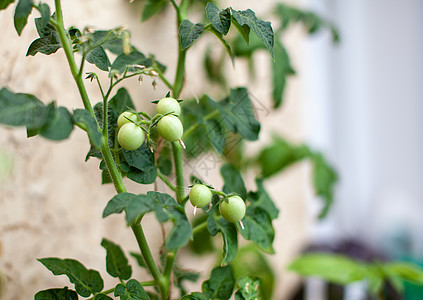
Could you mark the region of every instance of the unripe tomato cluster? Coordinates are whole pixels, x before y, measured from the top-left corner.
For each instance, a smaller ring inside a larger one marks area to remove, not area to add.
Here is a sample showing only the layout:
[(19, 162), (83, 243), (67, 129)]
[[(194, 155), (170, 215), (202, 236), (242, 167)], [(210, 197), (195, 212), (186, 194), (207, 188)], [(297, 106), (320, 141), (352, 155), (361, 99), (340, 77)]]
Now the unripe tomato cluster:
[[(169, 97), (165, 97), (158, 102), (156, 111), (158, 115), (163, 115), (157, 123), (157, 129), (160, 135), (166, 140), (173, 142), (180, 140), (183, 134), (183, 127), (182, 123), (178, 117), (181, 112), (181, 108), (177, 100)], [(117, 124), (119, 129), (117, 139), (120, 146), (125, 149), (131, 151), (136, 150), (143, 144), (145, 137), (143, 130), (138, 123), (140, 119), (138, 114), (129, 111), (125, 111), (118, 117)]]
[(177, 141), (181, 139), (183, 134), (183, 126), (181, 122), (178, 117), (181, 112), (181, 108), (177, 100), (173, 98), (167, 97), (162, 99), (158, 102), (156, 110), (158, 114), (165, 115), (158, 121), (157, 127), (159, 134), (166, 140), (173, 142)]
[[(235, 195), (236, 196), (230, 196), (220, 202), (219, 207), (220, 214), (228, 221), (234, 223), (240, 222), (244, 217), (246, 212), (246, 208), (244, 200), (240, 197)], [(192, 205), (196, 208), (201, 208), (207, 205), (211, 201), (213, 193), (211, 191), (206, 185), (202, 184), (195, 184), (191, 189), (189, 195), (189, 199)]]

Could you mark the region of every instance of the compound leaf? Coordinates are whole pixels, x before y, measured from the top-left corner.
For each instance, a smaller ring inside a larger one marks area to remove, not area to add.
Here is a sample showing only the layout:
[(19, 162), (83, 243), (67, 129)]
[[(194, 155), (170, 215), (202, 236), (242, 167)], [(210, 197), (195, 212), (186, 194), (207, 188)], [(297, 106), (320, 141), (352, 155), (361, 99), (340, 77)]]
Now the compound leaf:
[(34, 297), (34, 300), (78, 300), (78, 295), (75, 291), (71, 290), (70, 290), (66, 287), (62, 289), (50, 289), (37, 292)]
[(216, 5), (211, 2), (209, 2), (206, 6), (206, 14), (213, 27), (220, 33), (224, 35), (226, 35), (228, 32), (230, 28), (231, 22), (231, 18), (230, 9), (228, 8), (223, 10), (219, 10), (219, 9)]
[(222, 236), (224, 242), (223, 249), (223, 257), (222, 264), (227, 264), (231, 262), (235, 258), (237, 251), (238, 246), (237, 235), (237, 231), (234, 225), (222, 218), (216, 220), (212, 215), (207, 218), (207, 226), (209, 231), (212, 236), (216, 236), (220, 232)]
[(210, 299), (229, 299), (231, 296), (234, 288), (235, 282), (233, 275), (231, 266), (229, 265), (222, 267), (217, 267), (212, 270), (211, 275), (209, 280), (203, 282), (202, 286), (202, 290), (203, 294), (207, 296), (209, 300)]
[(148, 295), (142, 286), (137, 280), (133, 279), (132, 279), (127, 282), (125, 287), (123, 284), (118, 284), (115, 288), (114, 295), (120, 297), (120, 300), (148, 300), (150, 299)]
[(225, 183), (222, 190), (226, 193), (228, 194), (232, 192), (239, 194), (241, 198), (246, 199), (247, 192), (244, 181), (239, 170), (238, 170), (233, 166), (229, 164), (226, 164), (221, 167), (220, 172), (223, 178)]
[(272, 225), (272, 221), (266, 211), (259, 207), (249, 206), (247, 208), (245, 217), (241, 220), (245, 228), (239, 231), (246, 240), (250, 240), (254, 242), (264, 251), (270, 253), (274, 253), (273, 245), (274, 235), (275, 233)]

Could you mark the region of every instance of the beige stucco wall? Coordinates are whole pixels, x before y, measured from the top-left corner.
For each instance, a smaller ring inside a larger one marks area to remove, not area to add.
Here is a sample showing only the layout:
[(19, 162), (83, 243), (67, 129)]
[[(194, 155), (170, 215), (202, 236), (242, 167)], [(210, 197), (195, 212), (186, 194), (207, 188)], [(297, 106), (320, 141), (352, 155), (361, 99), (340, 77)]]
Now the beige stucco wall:
[[(57, 144), (38, 137), (27, 139), (25, 130), (0, 127), (0, 212), (0, 269), (5, 280), (1, 299), (31, 299), (36, 291), (52, 287), (61, 287), (69, 284), (65, 276), (55, 277), (35, 259), (53, 256), (76, 258), (90, 268), (97, 269), (104, 275), (106, 288), (114, 286), (117, 282), (105, 274), (105, 250), (99, 245), (103, 236), (122, 244), (125, 249), (135, 251), (137, 247), (131, 232), (126, 226), (122, 216), (111, 216), (105, 220), (100, 217), (106, 203), (115, 194), (112, 185), (101, 186), (98, 162), (94, 159), (84, 162), (85, 155), (88, 149), (87, 139), (83, 132), (75, 129), (69, 140)], [(19, 39), (12, 22), (13, 9), (0, 12), (0, 86), (6, 86), (14, 91), (32, 93), (45, 102), (56, 100), (58, 104), (73, 109), (82, 107), (80, 99), (67, 66), (63, 51), (59, 50), (56, 55), (46, 56), (25, 57), (26, 50), (31, 41), (36, 38), (36, 31), (31, 20)], [(169, 25), (173, 30), (174, 19), (171, 8), (162, 16), (143, 24), (139, 22), (142, 6), (137, 1), (131, 5), (122, 0), (110, 0), (92, 1), (74, 0), (63, 2), (66, 26), (74, 25), (81, 28), (88, 24), (100, 29), (126, 24), (131, 29), (133, 42), (142, 52), (153, 53), (168, 66), (168, 76), (174, 73), (176, 56), (176, 31), (165, 32)], [(295, 276), (283, 272), (284, 267), (305, 240), (306, 216), (304, 205), (309, 185), (309, 173), (306, 165), (300, 164), (266, 182), (266, 186), (281, 210), (280, 218), (274, 223), (276, 231), (275, 247), (276, 254), (269, 257), (278, 275), (275, 299), (281, 299), (295, 283)], [(285, 105), (272, 115), (258, 116), (262, 122), (261, 143), (249, 143), (248, 150), (254, 152), (271, 139), (271, 132), (278, 132), (296, 141), (300, 141), (303, 135), (301, 81), (297, 78), (290, 80)], [(201, 69), (201, 57), (197, 55), (206, 45), (199, 43), (189, 53), (186, 86), (183, 95), (189, 98), (202, 92), (202, 81), (196, 70)], [(160, 82), (156, 92), (151, 88), (150, 79), (146, 79), (144, 86), (139, 87), (136, 80), (128, 81), (127, 85), (138, 109), (150, 109), (148, 102), (164, 95), (168, 90)], [(259, 56), (258, 67), (259, 73), (255, 82), (248, 84), (251, 92), (264, 106), (270, 107), (270, 80), (267, 70), (267, 56)], [(155, 255), (160, 244), (161, 228), (152, 218), (147, 218), (142, 222)], [(275, 1), (240, 1), (229, 1), (233, 7), (240, 9), (250, 7), (262, 16)], [(300, 52), (301, 34), (297, 30), (286, 37), (297, 69), (301, 67)], [(184, 255), (182, 265), (199, 270), (198, 265), (214, 262), (213, 258), (208, 259), (190, 258)], [(233, 74), (241, 74), (233, 81), (233, 85), (246, 85), (245, 66), (238, 64)], [(129, 192), (140, 193), (154, 187), (136, 185), (126, 180)], [(91, 99), (100, 100), (94, 84), (86, 83)], [(141, 280), (149, 278), (146, 274), (138, 270), (133, 275)], [(221, 187), (221, 180), (217, 178), (212, 180), (215, 186)], [(211, 173), (218, 174), (218, 165)]]

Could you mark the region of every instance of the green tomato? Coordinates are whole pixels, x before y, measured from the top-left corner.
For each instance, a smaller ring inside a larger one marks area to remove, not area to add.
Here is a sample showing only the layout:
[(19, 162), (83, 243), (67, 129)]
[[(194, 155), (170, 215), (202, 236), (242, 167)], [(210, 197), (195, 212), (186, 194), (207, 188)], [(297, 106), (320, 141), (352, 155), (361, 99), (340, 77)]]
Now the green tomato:
[(127, 150), (131, 151), (136, 150), (143, 144), (144, 140), (144, 133), (142, 129), (137, 125), (133, 123), (126, 123), (119, 129), (118, 134), (118, 142), (120, 146)]
[(118, 128), (121, 128), (124, 124), (131, 123), (133, 123), (129, 120), (131, 120), (134, 122), (138, 122), (138, 115), (134, 113), (129, 111), (126, 111), (119, 115), (117, 122)]
[(201, 184), (195, 184), (191, 189), (189, 194), (189, 198), (191, 203), (194, 207), (198, 207), (201, 208), (205, 206), (211, 201), (212, 197), (212, 193), (210, 189), (205, 185)]
[(234, 223), (238, 222), (245, 216), (246, 208), (245, 203), (241, 197), (237, 196), (231, 196), (227, 198), (228, 202), (224, 201), (221, 201), (219, 205), (219, 210), (222, 216), (228, 221)]
[(179, 116), (181, 112), (181, 108), (180, 105), (176, 99), (169, 97), (165, 97), (167, 98), (162, 98), (157, 104), (156, 110), (158, 114), (162, 114), (164, 115), (169, 113), (173, 113)]
[(183, 132), (183, 126), (179, 118), (173, 115), (167, 115), (163, 117), (162, 117), (158, 123), (157, 126), (158, 131), (160, 135), (161, 136), (166, 140), (173, 142), (178, 140), (182, 138)]

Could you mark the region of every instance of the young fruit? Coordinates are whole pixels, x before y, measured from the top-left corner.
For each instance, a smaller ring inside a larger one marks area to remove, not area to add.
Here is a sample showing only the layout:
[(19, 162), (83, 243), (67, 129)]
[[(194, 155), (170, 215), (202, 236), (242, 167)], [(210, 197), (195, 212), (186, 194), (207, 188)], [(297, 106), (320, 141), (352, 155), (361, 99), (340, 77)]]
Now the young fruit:
[(140, 121), (138, 119), (137, 113), (136, 115), (135, 113), (128, 111), (126, 111), (119, 115), (117, 122), (118, 128), (121, 128), (123, 125), (129, 123), (133, 123), (129, 120), (131, 120), (134, 122)]
[(222, 216), (228, 221), (234, 223), (238, 222), (245, 216), (246, 208), (245, 204), (242, 198), (238, 196), (231, 196), (227, 198), (228, 202), (224, 200), (220, 202), (219, 206), (219, 210)]
[(136, 150), (143, 144), (144, 140), (144, 135), (143, 131), (140, 127), (133, 123), (126, 123), (119, 129), (118, 134), (118, 142), (120, 146), (127, 150), (131, 151)]
[(213, 195), (211, 191), (206, 185), (200, 184), (195, 184), (191, 189), (189, 194), (189, 198), (192, 205), (195, 207), (201, 208), (207, 205), (211, 200)]
[(158, 114), (162, 114), (164, 115), (169, 113), (173, 113), (179, 116), (181, 112), (181, 108), (177, 100), (173, 98), (169, 97), (165, 97), (167, 98), (162, 98), (157, 104), (156, 110)]
[(181, 139), (183, 134), (183, 126), (179, 118), (173, 115), (167, 115), (163, 117), (162, 117), (158, 123), (157, 126), (158, 131), (160, 135), (161, 136), (166, 140), (173, 142)]

